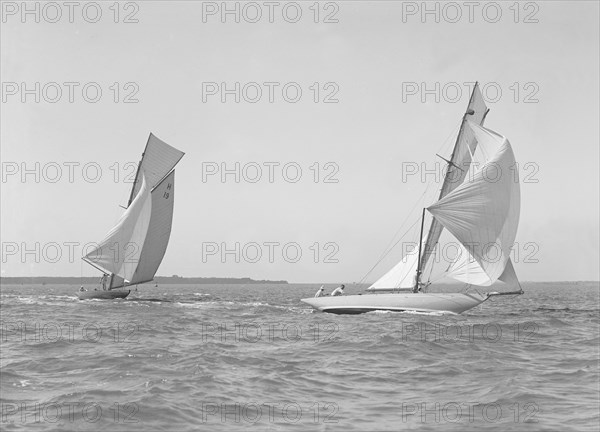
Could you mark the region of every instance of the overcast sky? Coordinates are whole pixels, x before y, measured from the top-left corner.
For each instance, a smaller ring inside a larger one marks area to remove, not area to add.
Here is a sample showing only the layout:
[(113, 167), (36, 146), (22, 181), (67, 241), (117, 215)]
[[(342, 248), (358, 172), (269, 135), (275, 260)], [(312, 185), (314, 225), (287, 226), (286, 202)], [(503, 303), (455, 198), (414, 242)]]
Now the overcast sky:
[[(524, 4), (481, 2), (471, 11), (428, 2), (428, 7), (439, 12), (422, 15), (421, 2), (332, 2), (314, 7), (312, 2), (300, 2), (301, 17), (295, 4), (280, 2), (270, 11), (263, 3), (239, 4), (239, 24), (234, 14), (221, 15), (221, 2), (129, 2), (99, 2), (103, 15), (83, 1), (75, 9), (38, 6), (39, 24), (34, 2), (27, 5), (35, 12), (23, 15), (21, 2), (4, 2), (1, 35), (2, 110), (1, 115), (1, 224), (3, 276), (94, 276), (99, 272), (80, 261), (83, 244), (100, 241), (124, 211), (131, 185), (125, 178), (133, 172), (150, 132), (186, 153), (176, 170), (175, 215), (170, 243), (158, 275), (246, 277), (304, 282), (351, 282), (360, 280), (375, 263), (407, 217), (406, 228), (419, 218), (421, 206), (410, 213), (426, 188), (419, 171), (442, 166), (436, 152), (447, 158), (470, 95), (468, 83), (481, 82), (490, 109), (485, 125), (509, 138), (519, 164), (522, 199), (515, 268), (522, 281), (599, 280), (599, 2), (531, 2)], [(382, 274), (403, 252), (397, 247), (369, 279)], [(240, 183), (229, 173), (223, 182), (215, 167), (233, 169), (240, 163)], [(233, 253), (208, 255), (216, 247), (233, 249), (240, 244), (239, 263)], [(262, 178), (253, 184), (257, 165), (262, 167)], [(260, 245), (263, 256), (255, 264), (256, 244)], [(292, 262), (299, 246), (303, 257)], [(302, 178), (292, 183), (300, 166)], [(221, 93), (222, 82), (232, 93)], [(62, 255), (56, 259), (56, 243)]]

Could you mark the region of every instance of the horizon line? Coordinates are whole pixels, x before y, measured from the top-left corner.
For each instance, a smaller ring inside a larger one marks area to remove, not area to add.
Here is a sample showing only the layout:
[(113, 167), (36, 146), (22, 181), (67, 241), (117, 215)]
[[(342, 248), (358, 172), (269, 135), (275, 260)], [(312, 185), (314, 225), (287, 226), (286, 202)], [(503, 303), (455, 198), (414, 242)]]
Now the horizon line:
[[(153, 280), (161, 278), (197, 279), (248, 279), (256, 281), (279, 282), (284, 282), (287, 284), (330, 284), (343, 283), (346, 285), (369, 285), (374, 282), (357, 283), (353, 282), (325, 282), (321, 281), (307, 282), (291, 281), (283, 279), (257, 279), (247, 276), (236, 277), (230, 276), (188, 276), (172, 275), (170, 276), (156, 276)], [(98, 276), (10, 276), (0, 275), (0, 279), (11, 278), (19, 278), (23, 279), (28, 278), (64, 278), (79, 279), (98, 278)], [(600, 280), (524, 280), (520, 283), (551, 283), (574, 282), (579, 282), (600, 283)], [(464, 284), (458, 281), (455, 282), (449, 281), (447, 282), (440, 282), (437, 284)]]

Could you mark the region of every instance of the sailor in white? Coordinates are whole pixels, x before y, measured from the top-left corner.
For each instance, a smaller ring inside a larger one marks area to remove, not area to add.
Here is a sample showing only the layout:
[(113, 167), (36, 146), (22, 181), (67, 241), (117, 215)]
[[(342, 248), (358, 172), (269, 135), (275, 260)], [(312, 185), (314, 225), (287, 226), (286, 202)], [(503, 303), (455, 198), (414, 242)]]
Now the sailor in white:
[(317, 298), (322, 296), (325, 295), (324, 290), (324, 286), (321, 286), (319, 290), (316, 293), (314, 297)]
[(342, 285), (334, 290), (331, 294), (331, 296), (338, 296), (343, 295), (344, 286), (342, 283)]
[(103, 290), (106, 290), (106, 284), (108, 276), (105, 272), (100, 279), (100, 282)]

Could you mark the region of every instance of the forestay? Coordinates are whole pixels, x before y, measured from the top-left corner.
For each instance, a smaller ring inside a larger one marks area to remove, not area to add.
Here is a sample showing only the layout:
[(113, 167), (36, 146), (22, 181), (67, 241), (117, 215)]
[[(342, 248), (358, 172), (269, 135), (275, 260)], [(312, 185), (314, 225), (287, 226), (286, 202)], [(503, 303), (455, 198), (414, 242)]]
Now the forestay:
[[(404, 256), (401, 261), (369, 287), (368, 290), (386, 290), (402, 288), (413, 288), (415, 285), (415, 280), (418, 262), (418, 248), (416, 244), (413, 249)], [(425, 243), (425, 238), (422, 242)]]

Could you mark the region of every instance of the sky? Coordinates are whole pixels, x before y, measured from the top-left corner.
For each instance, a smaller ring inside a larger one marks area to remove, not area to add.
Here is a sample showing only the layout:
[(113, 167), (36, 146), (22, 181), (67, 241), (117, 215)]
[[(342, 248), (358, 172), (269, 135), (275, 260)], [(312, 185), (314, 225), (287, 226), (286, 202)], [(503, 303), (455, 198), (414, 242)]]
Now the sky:
[(3, 2), (0, 34), (2, 97), (0, 120), (2, 276), (93, 276), (99, 273), (79, 259), (85, 246), (100, 241), (119, 218), (130, 194), (131, 178), (150, 132), (186, 153), (176, 169), (175, 211), (169, 247), (157, 275), (233, 277), (308, 282), (348, 283), (377, 278), (402, 256), (403, 239), (371, 273), (383, 251), (413, 224), (405, 240), (414, 236), (423, 203), (422, 195), (429, 184), (427, 198), (435, 195), (444, 162), (435, 153), (448, 158), (474, 82), (479, 81), (490, 111), (484, 125), (506, 136), (514, 147), (521, 184), (521, 212), (513, 259), (517, 275), (524, 281), (599, 280), (599, 251), (599, 3), (590, 1), (478, 2), (472, 11), (462, 3), (378, 1), (276, 2), (271, 10), (263, 3), (227, 2), (228, 13), (223, 15), (222, 2), (80, 2), (71, 10), (62, 3), (28, 2)]

